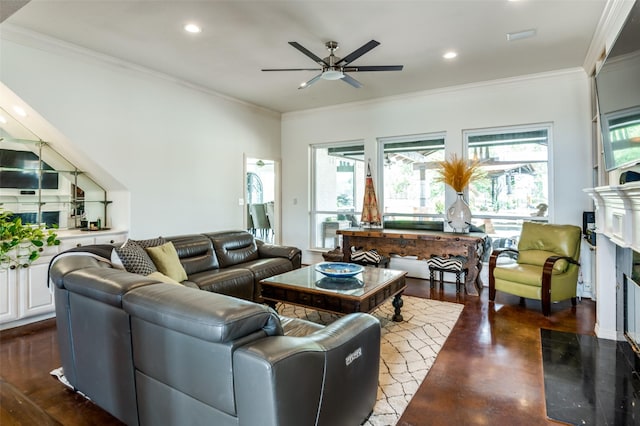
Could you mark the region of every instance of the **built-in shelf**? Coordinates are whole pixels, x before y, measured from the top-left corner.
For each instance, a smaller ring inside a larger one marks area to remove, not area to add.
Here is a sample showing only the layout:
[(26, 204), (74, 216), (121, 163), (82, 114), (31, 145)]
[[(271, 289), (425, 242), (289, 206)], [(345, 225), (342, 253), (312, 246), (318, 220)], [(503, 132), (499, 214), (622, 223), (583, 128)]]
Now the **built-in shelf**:
[(584, 191), (592, 197), (595, 203), (596, 232), (606, 236), (615, 244), (621, 247), (630, 248), (640, 252), (640, 182), (633, 182), (622, 185), (607, 186), (585, 189)]

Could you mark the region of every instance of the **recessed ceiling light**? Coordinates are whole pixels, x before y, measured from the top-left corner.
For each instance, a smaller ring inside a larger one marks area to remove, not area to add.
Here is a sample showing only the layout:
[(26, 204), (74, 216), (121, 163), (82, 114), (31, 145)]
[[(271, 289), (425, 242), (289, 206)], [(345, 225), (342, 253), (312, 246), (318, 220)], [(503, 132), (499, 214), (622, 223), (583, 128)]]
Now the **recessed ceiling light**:
[(26, 111), (22, 108), (18, 106), (14, 106), (13, 109), (16, 113), (22, 117), (26, 117), (27, 115)]
[(452, 59), (456, 57), (457, 57), (457, 53), (454, 51), (449, 51), (443, 54), (443, 58), (448, 59)]
[(192, 23), (189, 23), (184, 26), (184, 30), (190, 33), (199, 33), (203, 30), (196, 24)]
[(0, 124), (6, 124), (7, 122), (6, 118), (4, 116), (0, 115)]
[(512, 41), (529, 38), (534, 37), (536, 34), (536, 29), (529, 29), (521, 31), (509, 33), (508, 32), (506, 36), (508, 41)]

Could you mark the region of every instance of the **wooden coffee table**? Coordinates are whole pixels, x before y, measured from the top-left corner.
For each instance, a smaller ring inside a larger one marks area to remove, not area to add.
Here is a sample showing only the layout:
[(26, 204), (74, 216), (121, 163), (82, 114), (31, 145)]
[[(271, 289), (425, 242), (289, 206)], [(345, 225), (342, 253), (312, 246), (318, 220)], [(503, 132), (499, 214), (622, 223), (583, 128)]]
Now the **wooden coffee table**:
[(401, 309), (403, 302), (401, 297), (403, 292), (406, 288), (405, 271), (371, 267), (364, 267), (364, 271), (351, 278), (333, 278), (327, 277), (315, 270), (313, 266), (308, 266), (264, 279), (260, 281), (262, 299), (272, 306), (277, 302), (289, 303), (313, 309), (342, 314), (358, 312), (371, 312), (390, 298), (394, 297), (392, 304), (395, 309), (393, 321), (402, 321)]

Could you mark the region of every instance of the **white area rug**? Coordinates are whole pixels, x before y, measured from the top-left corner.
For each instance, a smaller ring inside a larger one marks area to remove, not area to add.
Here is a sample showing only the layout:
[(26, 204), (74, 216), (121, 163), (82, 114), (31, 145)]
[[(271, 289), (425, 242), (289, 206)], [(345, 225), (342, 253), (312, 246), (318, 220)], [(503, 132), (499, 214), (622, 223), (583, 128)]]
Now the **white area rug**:
[[(436, 359), (438, 353), (451, 331), (463, 309), (463, 305), (407, 296), (403, 296), (404, 305), (401, 312), (404, 318), (403, 322), (395, 322), (391, 320), (394, 310), (390, 300), (372, 313), (380, 320), (382, 328), (380, 374), (377, 400), (372, 414), (365, 425), (372, 426), (395, 425)], [(304, 318), (314, 322), (326, 324), (336, 319), (335, 315), (286, 304), (277, 304), (278, 312), (284, 316)]]

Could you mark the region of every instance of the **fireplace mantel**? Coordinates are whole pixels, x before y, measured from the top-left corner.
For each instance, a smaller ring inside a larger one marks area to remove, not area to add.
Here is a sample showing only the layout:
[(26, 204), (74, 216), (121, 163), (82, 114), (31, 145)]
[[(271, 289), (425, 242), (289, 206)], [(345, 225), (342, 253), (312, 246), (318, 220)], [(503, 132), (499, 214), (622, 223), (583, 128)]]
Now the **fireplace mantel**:
[(583, 190), (592, 197), (595, 203), (596, 234), (597, 238), (596, 261), (596, 292), (597, 296), (595, 333), (598, 337), (616, 340), (624, 340), (624, 275), (630, 273), (631, 267), (631, 249), (640, 253), (640, 182), (633, 182), (622, 185), (597, 187)]
[(618, 246), (633, 249), (640, 252), (640, 182), (633, 182), (622, 185), (597, 187), (583, 190), (594, 199), (596, 208), (596, 232), (605, 236)]

